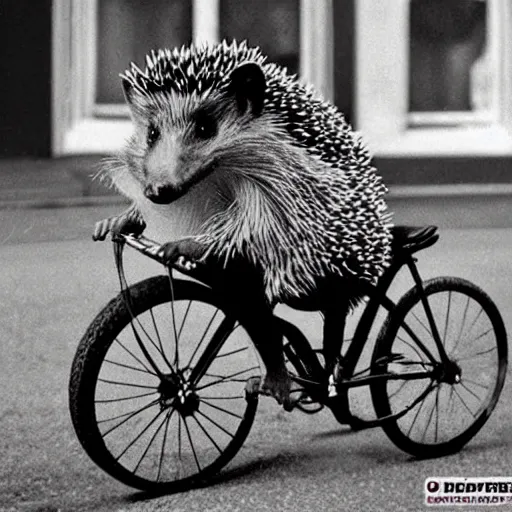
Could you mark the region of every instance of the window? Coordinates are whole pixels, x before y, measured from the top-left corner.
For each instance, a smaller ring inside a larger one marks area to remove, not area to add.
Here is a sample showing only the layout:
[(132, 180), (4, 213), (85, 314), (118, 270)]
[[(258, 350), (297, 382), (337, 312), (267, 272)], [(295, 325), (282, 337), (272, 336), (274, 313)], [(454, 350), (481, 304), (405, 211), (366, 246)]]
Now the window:
[(356, 124), (364, 133), (374, 153), (387, 156), (416, 155), (492, 155), (512, 153), (512, 144), (510, 116), (512, 101), (510, 86), (512, 75), (512, 59), (509, 51), (511, 40), (511, 14), (508, 0), (382, 0), (377, 3), (370, 0), (356, 0)]
[(332, 66), (330, 0), (156, 0), (149, 2), (142, 0), (54, 0), (54, 153), (111, 152), (121, 147), (131, 131), (127, 108), (124, 103), (119, 77), (131, 60), (144, 66), (144, 56), (152, 48), (181, 46), (193, 40), (197, 42), (215, 42), (225, 38), (248, 39), (249, 43), (258, 44), (268, 56), (315, 85), (328, 99), (332, 98)]
[(238, 40), (246, 39), (251, 44), (259, 45), (264, 53), (268, 55), (270, 60), (286, 67), (293, 73), (300, 73), (300, 37), (299, 32), (300, 0), (246, 0), (242, 2), (238, 0), (220, 0), (219, 10), (220, 30), (220, 39), (234, 38)]
[(129, 62), (133, 61), (143, 65), (145, 56), (150, 49), (165, 47), (178, 47), (192, 40), (192, 12), (190, 0), (153, 0), (149, 3), (145, 0), (97, 0), (97, 42), (95, 55), (96, 79), (94, 95), (94, 114), (105, 115), (120, 111), (114, 107), (125, 103), (118, 74), (125, 70)]
[(478, 0), (411, 0), (409, 32), (409, 106), (408, 125), (413, 126), (457, 125), (492, 123), (498, 119), (500, 62), (499, 55), (499, 29), (490, 3)]

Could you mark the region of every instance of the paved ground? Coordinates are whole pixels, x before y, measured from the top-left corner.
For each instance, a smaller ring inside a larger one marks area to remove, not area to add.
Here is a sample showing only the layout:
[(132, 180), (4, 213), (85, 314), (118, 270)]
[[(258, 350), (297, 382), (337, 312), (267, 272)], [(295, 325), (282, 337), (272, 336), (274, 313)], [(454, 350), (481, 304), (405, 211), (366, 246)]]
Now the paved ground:
[[(464, 451), (451, 457), (427, 461), (414, 461), (394, 447), (380, 429), (353, 434), (338, 425), (328, 412), (306, 417), (298, 412), (286, 415), (267, 399), (263, 401), (252, 432), (243, 449), (225, 474), (214, 486), (178, 495), (151, 499), (116, 482), (95, 467), (79, 446), (71, 427), (67, 405), (68, 373), (75, 348), (85, 328), (104, 303), (119, 291), (109, 244), (95, 244), (89, 241), (90, 227), (95, 219), (119, 210), (119, 206), (83, 208), (3, 210), (0, 252), (0, 302), (3, 306), (0, 321), (2, 352), (0, 423), (0, 508), (25, 511), (118, 510), (245, 510), (423, 510), (423, 480), (430, 475), (509, 476), (512, 465), (512, 410), (510, 403), (512, 381), (510, 374), (498, 408), (484, 429)], [(511, 280), (512, 228), (466, 229), (446, 229), (439, 244), (421, 255), (421, 269), (425, 277), (443, 274), (453, 274), (469, 278), (484, 287), (498, 304), (504, 316), (508, 330), (512, 328), (510, 284)], [(155, 265), (148, 265), (134, 257), (128, 268), (132, 280), (159, 271)], [(315, 333), (310, 318), (300, 314), (292, 314), (308, 333)], [(403, 209), (401, 215), (414, 218), (415, 210)], [(368, 405), (361, 396), (359, 407), (366, 411)], [(400, 281), (395, 292), (409, 284)]]

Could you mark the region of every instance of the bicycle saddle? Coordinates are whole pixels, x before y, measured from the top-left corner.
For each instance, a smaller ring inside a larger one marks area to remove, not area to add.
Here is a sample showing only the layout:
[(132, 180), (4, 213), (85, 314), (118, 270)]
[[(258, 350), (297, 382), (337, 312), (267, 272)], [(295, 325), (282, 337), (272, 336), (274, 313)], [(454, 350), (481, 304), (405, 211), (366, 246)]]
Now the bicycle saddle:
[(393, 241), (392, 246), (394, 252), (405, 252), (412, 253), (431, 246), (436, 243), (439, 238), (437, 231), (437, 227), (432, 225), (428, 226), (415, 227), (411, 226), (398, 225), (392, 227)]

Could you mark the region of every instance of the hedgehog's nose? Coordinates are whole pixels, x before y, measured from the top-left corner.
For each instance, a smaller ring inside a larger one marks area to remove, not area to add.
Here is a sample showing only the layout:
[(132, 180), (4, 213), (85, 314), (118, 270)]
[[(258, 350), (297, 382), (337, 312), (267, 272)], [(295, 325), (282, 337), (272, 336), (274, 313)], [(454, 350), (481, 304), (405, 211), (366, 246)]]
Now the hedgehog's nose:
[(169, 185), (149, 185), (144, 189), (144, 194), (148, 199), (157, 204), (168, 204), (170, 203), (179, 196), (178, 191), (173, 187)]

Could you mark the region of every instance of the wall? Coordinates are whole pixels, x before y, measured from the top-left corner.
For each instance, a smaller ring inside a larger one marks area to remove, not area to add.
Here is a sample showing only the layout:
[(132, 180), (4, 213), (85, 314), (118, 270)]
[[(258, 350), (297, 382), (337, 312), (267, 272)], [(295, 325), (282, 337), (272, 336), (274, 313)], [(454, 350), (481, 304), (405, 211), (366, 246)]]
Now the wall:
[(0, 6), (0, 157), (23, 156), (50, 156), (51, 143), (51, 0), (1, 0)]

